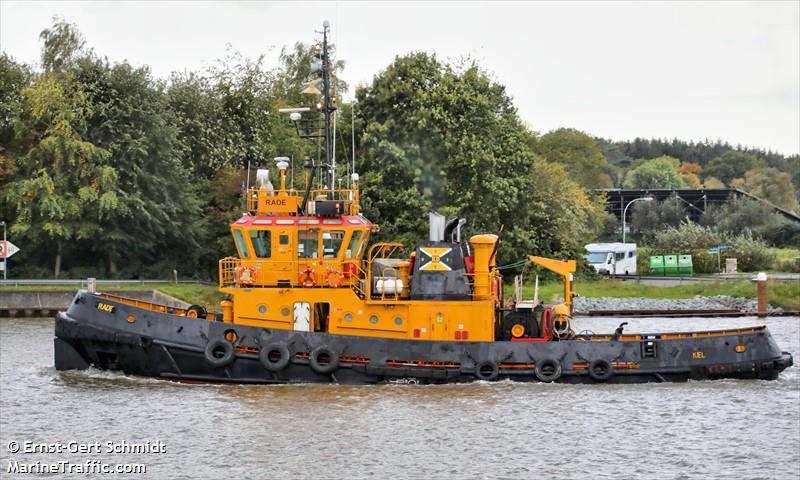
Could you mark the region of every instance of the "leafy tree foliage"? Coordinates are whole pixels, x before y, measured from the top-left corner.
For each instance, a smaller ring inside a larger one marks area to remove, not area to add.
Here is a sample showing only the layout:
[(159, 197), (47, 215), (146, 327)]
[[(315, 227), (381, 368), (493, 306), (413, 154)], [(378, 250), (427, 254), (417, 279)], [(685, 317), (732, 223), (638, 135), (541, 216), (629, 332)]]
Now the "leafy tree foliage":
[(598, 142), (593, 137), (573, 129), (562, 128), (543, 135), (536, 144), (536, 151), (549, 161), (563, 164), (571, 177), (584, 187), (592, 189), (611, 188), (613, 184), (612, 180), (605, 170), (608, 166), (608, 162), (604, 153)]
[(775, 224), (780, 223), (782, 217), (776, 213), (772, 208), (760, 201), (744, 197), (735, 197), (723, 204), (715, 204), (709, 205), (706, 211), (700, 219), (699, 223), (722, 232), (735, 233), (749, 230), (754, 233), (759, 233)]
[(667, 227), (674, 227), (679, 225), (687, 219), (687, 213), (685, 204), (676, 196), (661, 201), (641, 202), (635, 203), (632, 207), (631, 233), (637, 235), (641, 238), (646, 238)]
[(674, 157), (663, 156), (646, 161), (634, 169), (630, 170), (626, 176), (625, 183), (625, 188), (652, 189), (667, 189), (684, 188), (685, 184), (676, 170), (680, 162)]
[(61, 256), (64, 242), (73, 239), (89, 239), (102, 231), (101, 222), (116, 214), (121, 209), (117, 192), (117, 171), (109, 164), (110, 152), (84, 140), (87, 119), (93, 113), (87, 95), (78, 83), (58, 78), (55, 74), (45, 74), (23, 90), (24, 114), (17, 124), (17, 135), (22, 146), (21, 154), (16, 160), (16, 179), (5, 186), (4, 197), (14, 211), (16, 219), (11, 228), (12, 233), (22, 235), (34, 244), (39, 243), (54, 255), (54, 276), (58, 277), (61, 266)]
[[(41, 71), (35, 71), (0, 53), (0, 216), (12, 225), (12, 234), (26, 246), (18, 256), (17, 274), (35, 276), (64, 271), (71, 276), (167, 277), (176, 269), (181, 277), (214, 278), (217, 258), (234, 253), (228, 226), (241, 212), (247, 163), (262, 167), (279, 155), (292, 157), (294, 185), (303, 184), (303, 163), (321, 159), (321, 143), (299, 138), (287, 117), (277, 112), (280, 107), (312, 106), (303, 120), (314, 121), (317, 96), (300, 94), (317, 47), (299, 43), (282, 51), (278, 65), (268, 66), (263, 58), (249, 59), (233, 52), (209, 69), (172, 75), (166, 82), (153, 78), (148, 68), (109, 62), (94, 54), (75, 26), (59, 19), (42, 33)], [(797, 188), (797, 158), (721, 144), (638, 139), (633, 142), (611, 142), (565, 128), (540, 137), (523, 126), (505, 89), (471, 61), (447, 63), (423, 52), (399, 57), (356, 94), (357, 104), (338, 102), (337, 149), (338, 178), (349, 181), (353, 125), (365, 213), (383, 227), (377, 239), (398, 239), (410, 245), (427, 236), (427, 212), (433, 208), (450, 217), (463, 216), (469, 220), (466, 236), (476, 232), (497, 232), (503, 224), (500, 263), (515, 261), (530, 253), (577, 258), (584, 244), (615, 223), (591, 189), (623, 184), (655, 189), (697, 184), (702, 175), (705, 186), (722, 185), (708, 170), (712, 159), (733, 153), (751, 154), (791, 177)], [(788, 206), (787, 178), (761, 169), (763, 162), (728, 175), (724, 180)], [(636, 204), (639, 231), (677, 224), (685, 215), (679, 205), (665, 201), (662, 205)], [(773, 222), (753, 229), (753, 234), (783, 242), (800, 237), (795, 227)], [(348, 86), (336, 77), (337, 98)], [(345, 66), (339, 59), (334, 66), (335, 75)], [(736, 221), (751, 222), (752, 211)], [(736, 217), (737, 213), (723, 212), (718, 218)]]
[(743, 177), (746, 172), (757, 168), (761, 168), (765, 166), (764, 162), (754, 155), (745, 152), (729, 151), (720, 156), (713, 159), (705, 168), (704, 175), (717, 178), (729, 186), (734, 179)]
[(732, 182), (732, 186), (746, 191), (775, 205), (794, 212), (797, 208), (797, 198), (788, 174), (771, 167), (764, 168), (751, 170), (745, 173), (743, 179), (737, 179)]
[(581, 241), (596, 232), (605, 217), (600, 204), (591, 201), (583, 189), (569, 178), (565, 170), (536, 157), (530, 146), (535, 140), (522, 124), (504, 88), (494, 82), (474, 64), (448, 65), (425, 53), (415, 53), (398, 58), (368, 86), (357, 90), (358, 106), (364, 131), (362, 145), (365, 155), (358, 169), (369, 173), (364, 180), (365, 211), (382, 226), (382, 235), (409, 242), (425, 235), (428, 209), (437, 209), (450, 217), (462, 216), (468, 219), (470, 231), (497, 231), (504, 224), (503, 243), (500, 252), (504, 259), (515, 260), (533, 251), (548, 254), (578, 254)]

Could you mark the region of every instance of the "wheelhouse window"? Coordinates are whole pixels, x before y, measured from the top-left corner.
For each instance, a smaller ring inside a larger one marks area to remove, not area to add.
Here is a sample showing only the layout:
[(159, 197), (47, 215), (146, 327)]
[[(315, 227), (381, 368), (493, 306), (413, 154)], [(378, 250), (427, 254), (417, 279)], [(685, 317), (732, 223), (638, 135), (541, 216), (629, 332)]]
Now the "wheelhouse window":
[(357, 254), (359, 249), (362, 232), (361, 230), (355, 230), (353, 232), (345, 254), (345, 258), (349, 259), (353, 258), (357, 258)]
[(249, 232), (251, 240), (256, 257), (261, 258), (271, 258), (271, 230), (250, 230)]
[(240, 229), (235, 229), (233, 230), (235, 242), (241, 258), (245, 259), (249, 259), (249, 252), (245, 243), (244, 238)]
[(322, 233), (323, 251), (323, 258), (337, 258), (343, 242), (345, 232), (336, 230), (327, 230)]
[(298, 258), (319, 258), (319, 248), (317, 230), (300, 230), (298, 233)]

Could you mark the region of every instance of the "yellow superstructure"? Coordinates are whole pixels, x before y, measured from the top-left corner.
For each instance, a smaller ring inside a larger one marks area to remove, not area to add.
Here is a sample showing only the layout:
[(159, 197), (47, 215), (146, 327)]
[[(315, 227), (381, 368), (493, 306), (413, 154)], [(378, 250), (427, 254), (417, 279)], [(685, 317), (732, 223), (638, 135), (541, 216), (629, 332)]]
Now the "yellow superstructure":
[[(230, 226), (238, 256), (222, 259), (219, 263), (220, 290), (231, 297), (222, 306), (224, 321), (268, 328), (322, 332), (345, 335), (426, 340), (494, 341), (496, 308), (501, 300), (500, 276), (492, 270), (494, 249), (498, 238), (494, 235), (475, 235), (470, 241), (474, 256), (474, 269), (464, 269), (463, 280), (471, 293), (455, 299), (413, 299), (410, 291), (415, 255), (406, 253), (400, 244), (378, 243), (368, 248), (369, 236), (379, 228), (360, 214), (358, 181), (354, 178), (352, 188), (341, 190), (311, 190), (304, 214), (300, 214), (304, 192), (287, 190), (285, 181), (286, 167), (280, 164), (280, 186), (276, 192), (267, 184), (247, 191), (248, 212)], [(452, 268), (447, 263), (453, 249), (461, 246), (445, 246), (420, 250), (427, 263), (418, 265), (424, 272), (447, 273)]]

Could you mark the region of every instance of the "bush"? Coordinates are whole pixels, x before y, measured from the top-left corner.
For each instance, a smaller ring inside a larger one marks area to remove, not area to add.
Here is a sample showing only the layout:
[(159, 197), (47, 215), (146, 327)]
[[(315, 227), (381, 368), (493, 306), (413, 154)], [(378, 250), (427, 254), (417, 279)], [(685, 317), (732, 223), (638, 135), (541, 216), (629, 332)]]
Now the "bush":
[[(694, 273), (717, 273), (727, 258), (737, 258), (737, 266), (740, 271), (751, 271), (772, 269), (776, 265), (777, 257), (769, 251), (768, 246), (762, 239), (753, 236), (749, 231), (739, 235), (725, 234), (691, 222), (686, 222), (677, 227), (670, 227), (657, 234), (649, 247), (639, 248), (639, 257), (637, 266), (643, 274), (649, 272), (649, 255), (692, 255)], [(708, 249), (722, 245), (727, 245), (732, 248), (723, 252), (721, 256), (708, 253)]]
[(758, 231), (767, 242), (776, 247), (800, 247), (800, 224), (784, 219), (768, 225)]

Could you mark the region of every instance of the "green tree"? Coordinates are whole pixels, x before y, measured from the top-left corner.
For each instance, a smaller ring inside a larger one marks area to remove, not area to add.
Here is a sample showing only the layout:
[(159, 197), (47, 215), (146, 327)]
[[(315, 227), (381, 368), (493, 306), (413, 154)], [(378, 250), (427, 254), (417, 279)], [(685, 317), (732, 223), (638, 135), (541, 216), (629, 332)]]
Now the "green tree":
[(673, 157), (663, 156), (648, 160), (628, 172), (624, 184), (626, 188), (647, 189), (669, 189), (684, 188), (685, 184), (676, 170), (681, 162)]
[(706, 211), (699, 220), (700, 224), (722, 232), (733, 234), (749, 230), (755, 234), (759, 234), (763, 230), (771, 228), (776, 224), (780, 223), (781, 218), (769, 205), (754, 199), (743, 197), (734, 197), (725, 203), (709, 205)]
[(44, 43), (41, 55), (41, 65), (45, 72), (67, 72), (78, 61), (88, 53), (85, 48), (85, 39), (75, 24), (68, 23), (58, 17), (54, 17), (54, 24), (40, 33), (40, 40)]
[(766, 166), (764, 162), (753, 154), (739, 151), (729, 151), (710, 161), (703, 172), (703, 178), (714, 177), (729, 185), (735, 179), (742, 178), (747, 171), (759, 168)]
[(685, 204), (676, 196), (661, 201), (643, 202), (638, 202), (631, 207), (632, 209), (631, 231), (643, 238), (651, 238), (661, 230), (667, 227), (677, 227), (683, 222), (687, 220), (687, 213)]
[(744, 178), (734, 180), (730, 186), (741, 189), (786, 210), (795, 211), (797, 208), (797, 197), (793, 187), (789, 174), (771, 167), (757, 169), (751, 170), (745, 173)]
[(126, 63), (112, 64), (88, 55), (75, 66), (75, 76), (87, 90), (94, 109), (87, 119), (87, 140), (111, 153), (108, 161), (118, 174), (117, 193), (119, 205), (116, 215), (106, 218), (102, 223), (102, 231), (93, 238), (91, 249), (99, 256), (105, 257), (109, 274), (119, 274), (118, 263), (126, 259), (127, 276), (137, 276), (141, 264), (151, 264), (168, 251), (170, 246), (183, 246), (176, 250), (180, 253), (192, 250), (199, 238), (191, 227), (191, 219), (200, 215), (199, 206), (187, 192), (188, 176), (180, 162), (180, 143), (177, 136), (176, 118), (171, 114), (163, 85), (152, 80), (148, 67), (135, 68)]
[(381, 235), (411, 243), (425, 236), (428, 209), (436, 209), (450, 217), (462, 216), (468, 219), (468, 231), (496, 231), (504, 224), (500, 257), (512, 261), (531, 253), (570, 256), (579, 255), (584, 240), (594, 237), (606, 217), (601, 203), (589, 198), (584, 189), (569, 178), (564, 168), (536, 157), (530, 146), (536, 141), (519, 119), (504, 87), (494, 82), (472, 62), (455, 65), (442, 64), (436, 57), (423, 53), (414, 53), (398, 58), (368, 86), (357, 91), (361, 148), (364, 153), (358, 169), (363, 174), (364, 208), (369, 217), (382, 225)]
[(45, 249), (54, 257), (54, 278), (60, 275), (63, 248), (66, 241), (92, 238), (102, 232), (101, 223), (116, 213), (120, 207), (117, 191), (117, 172), (109, 163), (110, 153), (85, 140), (86, 119), (92, 114), (92, 106), (80, 85), (68, 78), (49, 73), (40, 77), (29, 87), (23, 89), (24, 112), (17, 123), (17, 135), (21, 144), (25, 145), (17, 161), (17, 176), (5, 186), (4, 197), (15, 211), (16, 220), (11, 229), (12, 233), (20, 235)]
[(593, 189), (610, 188), (614, 185), (611, 178), (606, 172), (608, 165), (608, 161), (599, 143), (592, 137), (582, 132), (572, 129), (562, 128), (550, 132), (542, 136), (536, 144), (536, 151), (548, 161), (563, 164), (571, 178), (586, 188)]

